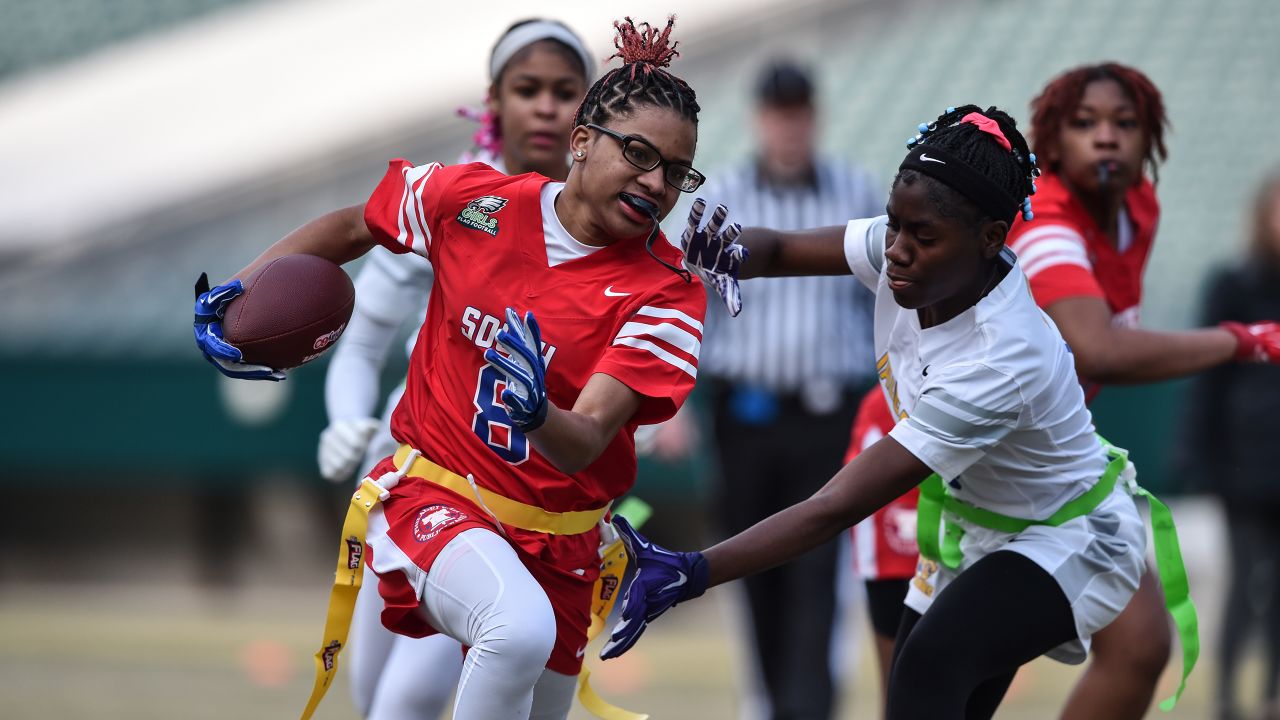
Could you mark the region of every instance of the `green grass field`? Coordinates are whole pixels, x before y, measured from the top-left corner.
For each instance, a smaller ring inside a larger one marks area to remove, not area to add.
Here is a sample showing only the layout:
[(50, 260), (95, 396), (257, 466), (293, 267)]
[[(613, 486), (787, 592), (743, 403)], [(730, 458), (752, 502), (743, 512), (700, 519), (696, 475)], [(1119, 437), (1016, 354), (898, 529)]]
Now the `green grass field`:
[[(312, 673), (311, 656), (320, 635), (332, 562), (329, 544), (313, 541), (320, 533), (300, 510), (295, 516), (281, 509), (299, 506), (282, 497), (271, 500), (274, 522), (265, 530), (260, 522), (256, 555), (240, 557), (231, 587), (196, 585), (189, 546), (179, 536), (125, 553), (105, 542), (26, 564), (36, 553), (11, 554), (0, 566), (0, 718), (7, 720), (81, 718), (116, 720), (298, 717), (310, 690)], [(653, 718), (737, 719), (737, 684), (742, 668), (741, 644), (732, 631), (736, 609), (733, 590), (716, 588), (703, 600), (677, 608), (655, 625), (631, 654), (610, 663), (592, 662), (593, 686), (609, 700), (627, 709), (650, 713)], [(1222, 568), (1220, 537), (1212, 507), (1192, 502), (1175, 507), (1201, 616), (1203, 655), (1182, 705), (1169, 715), (1153, 709), (1150, 718), (1210, 719)], [(1080, 669), (1042, 660), (1023, 668), (997, 717), (1009, 720), (1053, 719)], [(862, 615), (845, 635), (846, 679), (841, 718), (878, 718), (878, 678)], [(344, 672), (317, 713), (317, 718), (354, 718)], [(1260, 682), (1260, 664), (1251, 660), (1242, 679), (1245, 700), (1253, 702)], [(1174, 689), (1178, 670), (1171, 662), (1160, 689), (1161, 698)], [(590, 718), (581, 708), (574, 708), (573, 720)], [(43, 574), (21, 568), (46, 568)]]
[[(311, 683), (311, 657), (323, 614), (324, 590), (275, 590), (260, 585), (206, 596), (188, 586), (136, 585), (124, 587), (8, 587), (0, 604), (0, 684), (5, 718), (85, 718), (142, 720), (180, 718), (268, 718), (296, 716), (305, 701)], [(651, 713), (654, 718), (736, 718), (735, 676), (739, 646), (729, 632), (727, 593), (717, 592), (706, 601), (678, 609), (650, 630), (636, 650), (615, 662), (593, 662), (593, 684), (604, 697), (628, 709)], [(1022, 671), (998, 717), (1011, 719), (1052, 718), (1077, 670), (1042, 660)], [(878, 711), (875, 671), (868, 645), (851, 664), (841, 717), (874, 718)], [(1207, 718), (1209, 663), (1200, 668), (1182, 706), (1168, 718)], [(354, 718), (343, 674), (316, 716), (320, 718)], [(1174, 678), (1171, 670), (1162, 689), (1171, 689)], [(575, 707), (573, 718), (591, 717)]]

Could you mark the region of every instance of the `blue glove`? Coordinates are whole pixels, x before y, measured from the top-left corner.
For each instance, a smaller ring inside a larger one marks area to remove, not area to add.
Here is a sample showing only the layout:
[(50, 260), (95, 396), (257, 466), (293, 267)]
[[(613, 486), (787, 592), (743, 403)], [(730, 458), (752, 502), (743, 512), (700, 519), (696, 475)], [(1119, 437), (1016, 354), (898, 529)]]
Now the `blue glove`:
[(742, 304), (738, 278), (740, 267), (749, 254), (746, 248), (735, 242), (741, 232), (741, 227), (736, 222), (720, 231), (729, 211), (724, 205), (717, 205), (705, 228), (699, 229), (706, 204), (702, 198), (697, 198), (692, 206), (688, 219), (688, 225), (681, 238), (681, 247), (685, 256), (685, 265), (709, 287), (717, 292), (731, 315), (735, 317), (740, 313)]
[(512, 308), (506, 308), (506, 325), (497, 337), (497, 343), (505, 355), (492, 348), (485, 351), (484, 360), (505, 376), (506, 387), (500, 396), (512, 422), (523, 432), (535, 430), (545, 422), (548, 409), (544, 362), (541, 352), (542, 345), (538, 325), (532, 312), (527, 312), (523, 322)]
[(623, 599), (621, 619), (615, 624), (609, 640), (600, 652), (601, 659), (612, 659), (628, 651), (637, 641), (649, 623), (679, 602), (700, 597), (707, 589), (709, 578), (708, 566), (701, 552), (674, 552), (653, 544), (634, 530), (625, 518), (615, 514), (612, 523), (625, 545), (635, 567), (635, 573)]
[(223, 374), (231, 378), (280, 381), (286, 378), (284, 373), (265, 366), (243, 363), (241, 351), (225, 341), (222, 332), (222, 320), (231, 301), (244, 292), (242, 283), (238, 280), (209, 289), (207, 274), (202, 273), (196, 284), (194, 333), (196, 343), (206, 359)]

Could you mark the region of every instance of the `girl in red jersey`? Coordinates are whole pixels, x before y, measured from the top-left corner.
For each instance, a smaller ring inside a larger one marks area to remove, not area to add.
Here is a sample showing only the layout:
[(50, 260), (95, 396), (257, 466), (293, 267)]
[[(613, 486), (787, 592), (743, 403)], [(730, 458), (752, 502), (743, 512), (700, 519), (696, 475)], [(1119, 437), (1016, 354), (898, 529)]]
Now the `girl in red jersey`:
[[(430, 259), (436, 275), (427, 316), (412, 355), (405, 393), (392, 419), (392, 433), (402, 447), (370, 473), (390, 492), (369, 515), (369, 564), (379, 576), (385, 626), (409, 636), (445, 633), (469, 647), (454, 705), (455, 718), (565, 718), (587, 640), (593, 583), (599, 572), (599, 523), (635, 480), (634, 429), (674, 415), (694, 384), (706, 294), (679, 266), (681, 254), (662, 239), (656, 223), (672, 209), (680, 192), (694, 192), (706, 179), (693, 168), (698, 107), (692, 88), (665, 69), (675, 52), (670, 21), (662, 31), (628, 21), (615, 24), (623, 66), (606, 74), (590, 88), (575, 116), (570, 142), (573, 165), (563, 185), (534, 173), (511, 178), (481, 164), (447, 167), (395, 161), (367, 203), (320, 217), (281, 239), (237, 277), (285, 254), (307, 253), (346, 263), (380, 244), (395, 252), (416, 252)], [(280, 377), (274, 369), (246, 365), (240, 353), (221, 339), (219, 316), (243, 286), (236, 279), (198, 297), (196, 342), (220, 370), (236, 377)], [(720, 208), (709, 231), (719, 237)]]
[[(495, 43), (489, 59), (490, 87), (474, 149), (458, 162), (481, 161), (508, 175), (536, 172), (562, 182), (570, 169), (568, 143), (573, 115), (594, 76), (595, 60), (577, 34), (556, 20), (532, 19), (514, 23)], [(402, 326), (411, 318), (421, 323), (432, 280), (432, 266), (421, 256), (375, 253), (365, 262), (355, 280), (357, 298), (354, 313), (328, 367), (324, 399), (331, 424), (320, 434), (318, 457), (321, 474), (333, 482), (351, 482), (357, 470), (368, 470), (399, 446), (390, 433), (390, 416), (405, 388), (400, 383), (387, 398), (385, 416), (377, 418), (379, 377)], [(464, 657), (457, 642), (443, 635), (411, 639), (386, 630), (379, 619), (382, 607), (375, 578), (369, 568), (356, 605), (347, 657), (353, 701), (358, 712), (369, 720), (403, 720), (439, 717), (451, 699)]]
[[(1152, 82), (1139, 70), (1113, 63), (1071, 69), (1050, 82), (1032, 103), (1032, 143), (1046, 173), (1039, 179), (1033, 219), (1018, 219), (1009, 233), (1009, 246), (1017, 253), (1038, 304), (1047, 312), (1073, 350), (1076, 366), (1089, 398), (1105, 383), (1148, 383), (1180, 377), (1235, 360), (1280, 363), (1280, 325), (1269, 322), (1248, 325), (1232, 322), (1187, 332), (1157, 332), (1139, 329), (1138, 317), (1143, 269), (1152, 246), (1159, 213), (1153, 180), (1157, 166), (1167, 155), (1163, 135), (1167, 122), (1161, 95)], [(1148, 570), (1132, 602), (1113, 623), (1095, 636), (1093, 659), (1062, 712), (1066, 720), (1138, 719), (1145, 714), (1170, 652), (1170, 635), (1158, 583)]]

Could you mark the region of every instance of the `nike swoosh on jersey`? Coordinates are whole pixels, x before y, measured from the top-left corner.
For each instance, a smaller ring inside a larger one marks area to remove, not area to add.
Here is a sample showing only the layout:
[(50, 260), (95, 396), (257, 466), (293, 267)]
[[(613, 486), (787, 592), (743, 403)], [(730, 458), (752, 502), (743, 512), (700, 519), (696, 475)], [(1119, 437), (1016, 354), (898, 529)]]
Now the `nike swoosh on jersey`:
[(617, 297), (628, 296), (632, 293), (622, 292), (615, 292), (612, 288), (612, 284), (604, 290), (604, 295), (610, 297)]
[(923, 153), (920, 156), (920, 160), (923, 162), (933, 162), (941, 164), (946, 164), (945, 161), (940, 160), (935, 158), (930, 158), (927, 154)]

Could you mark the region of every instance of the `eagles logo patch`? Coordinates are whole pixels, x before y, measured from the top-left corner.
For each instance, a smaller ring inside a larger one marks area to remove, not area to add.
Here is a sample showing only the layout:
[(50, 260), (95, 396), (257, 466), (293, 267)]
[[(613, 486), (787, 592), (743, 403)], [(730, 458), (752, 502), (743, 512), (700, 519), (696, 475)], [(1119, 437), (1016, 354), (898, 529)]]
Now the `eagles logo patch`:
[(466, 227), (484, 232), (495, 237), (498, 232), (498, 220), (490, 216), (501, 210), (508, 203), (508, 199), (497, 196), (485, 195), (472, 200), (460, 212), (456, 219), (461, 224)]

